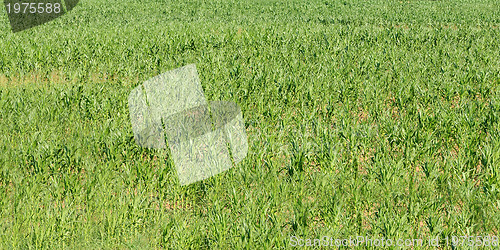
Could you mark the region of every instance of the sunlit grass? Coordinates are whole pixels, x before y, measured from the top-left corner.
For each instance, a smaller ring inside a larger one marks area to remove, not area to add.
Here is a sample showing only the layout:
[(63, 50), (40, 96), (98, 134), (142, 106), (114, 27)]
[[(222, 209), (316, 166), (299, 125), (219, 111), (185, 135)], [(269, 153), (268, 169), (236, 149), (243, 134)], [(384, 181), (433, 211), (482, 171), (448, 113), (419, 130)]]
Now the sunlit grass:
[[(499, 5), (494, 1), (220, 1), (211, 3), (176, 1), (84, 1), (70, 13), (48, 24), (15, 34), (11, 34), (4, 16), (0, 30), (0, 199), (0, 245), (5, 248), (122, 248), (126, 247), (181, 248), (265, 248), (290, 246), (290, 236), (317, 238), (325, 235), (336, 238), (360, 235), (389, 238), (421, 238), (469, 235), (499, 235), (500, 216), (499, 169), (500, 160), (499, 99)], [(128, 115), (127, 98), (133, 88), (152, 76), (195, 62), (208, 100), (232, 100), (242, 108), (249, 141), (249, 154), (242, 163), (216, 177), (180, 188), (168, 151), (142, 149), (135, 144)]]

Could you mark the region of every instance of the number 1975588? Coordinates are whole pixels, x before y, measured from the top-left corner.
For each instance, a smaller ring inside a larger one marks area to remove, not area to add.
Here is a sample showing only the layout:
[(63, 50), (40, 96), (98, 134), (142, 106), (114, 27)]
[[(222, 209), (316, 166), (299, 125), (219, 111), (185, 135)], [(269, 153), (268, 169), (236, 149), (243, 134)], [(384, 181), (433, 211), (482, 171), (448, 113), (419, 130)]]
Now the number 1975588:
[(8, 14), (13, 13), (17, 13), (15, 14), (22, 13), (41, 14), (60, 13), (61, 11), (61, 4), (59, 3), (53, 3), (55, 4), (49, 3), (16, 3), (12, 4), (7, 2), (6, 6)]

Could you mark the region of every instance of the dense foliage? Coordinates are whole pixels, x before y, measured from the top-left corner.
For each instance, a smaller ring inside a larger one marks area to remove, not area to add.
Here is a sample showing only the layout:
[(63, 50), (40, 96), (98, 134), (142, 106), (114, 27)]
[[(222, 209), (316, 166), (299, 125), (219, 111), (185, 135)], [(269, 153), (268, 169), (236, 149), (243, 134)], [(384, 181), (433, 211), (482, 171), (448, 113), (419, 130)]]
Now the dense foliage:
[[(500, 235), (500, 8), (497, 0), (327, 1), (233, 1), (87, 0), (57, 20), (19, 33), (11, 33), (5, 12), (0, 18), (0, 248), (26, 248), (83, 247), (100, 248), (147, 247), (160, 248), (239, 247), (262, 248), (290, 246), (290, 237), (315, 238), (326, 236), (341, 238), (359, 235), (383, 238), (420, 238), (468, 235)], [(215, 177), (184, 187), (179, 187), (169, 152), (143, 149), (135, 144), (128, 115), (127, 98), (133, 88), (151, 76), (195, 62), (208, 100), (232, 100), (241, 106), (246, 123), (250, 146), (247, 158), (235, 167)]]

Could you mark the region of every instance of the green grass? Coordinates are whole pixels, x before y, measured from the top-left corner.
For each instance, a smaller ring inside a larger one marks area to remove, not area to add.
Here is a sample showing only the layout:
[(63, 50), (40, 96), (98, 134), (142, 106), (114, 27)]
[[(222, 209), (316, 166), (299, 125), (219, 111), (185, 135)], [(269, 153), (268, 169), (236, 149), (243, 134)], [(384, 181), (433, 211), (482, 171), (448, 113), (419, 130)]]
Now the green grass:
[[(291, 235), (303, 238), (365, 236), (376, 238), (421, 238), (469, 235), (500, 235), (500, 5), (496, 0), (388, 1), (170, 1), (88, 0), (80, 3), (73, 11), (50, 23), (19, 33), (12, 34), (4, 10), (0, 21), (0, 248), (242, 248), (289, 247)], [(249, 153), (244, 161), (228, 171), (207, 180), (183, 187), (179, 186), (168, 151), (142, 149), (135, 144), (128, 114), (127, 97), (133, 88), (154, 75), (195, 62), (208, 100), (233, 100), (242, 107), (249, 141)]]

